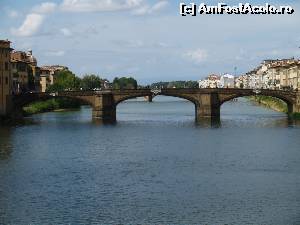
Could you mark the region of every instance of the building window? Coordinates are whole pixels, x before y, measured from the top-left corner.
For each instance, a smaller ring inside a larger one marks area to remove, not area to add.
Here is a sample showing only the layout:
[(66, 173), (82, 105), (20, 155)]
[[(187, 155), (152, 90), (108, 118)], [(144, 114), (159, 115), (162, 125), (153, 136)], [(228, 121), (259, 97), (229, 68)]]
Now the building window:
[(5, 82), (7, 86), (8, 84), (8, 77), (5, 77)]

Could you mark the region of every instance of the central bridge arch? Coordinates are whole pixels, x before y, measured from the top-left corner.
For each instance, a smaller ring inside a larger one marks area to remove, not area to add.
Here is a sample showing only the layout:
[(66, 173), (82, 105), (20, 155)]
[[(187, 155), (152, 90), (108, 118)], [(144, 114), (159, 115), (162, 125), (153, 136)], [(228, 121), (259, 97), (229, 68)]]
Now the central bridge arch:
[[(179, 93), (179, 95), (163, 93), (158, 93), (160, 94), (152, 95), (151, 94), (151, 98), (155, 98), (157, 96), (166, 96), (179, 98), (184, 99), (191, 102), (196, 105), (198, 104), (197, 100), (196, 99), (189, 96), (181, 95)], [(116, 102), (115, 100), (115, 106), (119, 105), (118, 104), (127, 100), (136, 98), (141, 97), (149, 97), (149, 95), (138, 94), (136, 95), (128, 96), (120, 98), (117, 98)]]
[(166, 96), (178, 98), (186, 100), (194, 104), (195, 110), (195, 114), (197, 115), (200, 107), (201, 109), (200, 103), (197, 98), (197, 96), (195, 96), (188, 94), (180, 92), (178, 94), (178, 92), (162, 90), (160, 92), (154, 93), (150, 91), (152, 90), (146, 89), (147, 90), (140, 91), (134, 92), (136, 91), (130, 91), (127, 93), (123, 93), (119, 91), (118, 92), (114, 92), (113, 96), (114, 102), (113, 108), (110, 110), (114, 111), (109, 113), (110, 115), (111, 113), (116, 121), (116, 111), (118, 104), (119, 104), (127, 100), (132, 99), (139, 97), (143, 97), (147, 96), (152, 99), (151, 100), (157, 96)]

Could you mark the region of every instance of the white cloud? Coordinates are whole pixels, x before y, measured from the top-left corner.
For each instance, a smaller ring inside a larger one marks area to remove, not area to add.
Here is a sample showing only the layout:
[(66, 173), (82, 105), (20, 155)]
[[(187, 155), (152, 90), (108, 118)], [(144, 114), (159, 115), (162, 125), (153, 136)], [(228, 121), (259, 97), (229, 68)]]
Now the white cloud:
[(65, 51), (61, 50), (57, 50), (59, 51), (49, 51), (44, 54), (47, 56), (64, 56), (65, 55)]
[(143, 0), (63, 0), (62, 5), (61, 3), (61, 8), (63, 11), (84, 12), (98, 12), (111, 11), (130, 10), (140, 6), (143, 2)]
[(195, 50), (191, 50), (184, 53), (183, 56), (185, 59), (190, 60), (196, 63), (200, 63), (204, 62), (207, 58), (208, 55), (206, 51), (202, 49), (197, 49)]
[(159, 11), (166, 7), (168, 5), (168, 1), (163, 0), (165, 1), (160, 1), (154, 5), (152, 6), (151, 11), (154, 12)]
[(9, 17), (10, 18), (16, 18), (20, 15), (19, 14), (16, 10), (9, 10), (7, 13), (7, 14)]
[(72, 32), (67, 28), (63, 28), (59, 30), (61, 31), (61, 33), (65, 36), (72, 36)]
[(134, 13), (132, 14), (137, 15), (145, 15), (149, 13), (149, 11), (150, 7), (148, 6), (143, 6), (141, 7), (140, 7), (132, 12)]
[(147, 5), (143, 5), (140, 7), (134, 10), (133, 13), (135, 15), (142, 15), (151, 14), (159, 11), (166, 7), (169, 3), (167, 2), (169, 1), (163, 0), (158, 2), (152, 6)]
[(43, 14), (47, 14), (53, 12), (56, 8), (57, 5), (55, 3), (49, 2), (43, 2), (45, 3), (41, 3), (41, 4), (34, 7), (33, 6), (32, 12), (34, 13)]
[(143, 0), (126, 0), (126, 5), (129, 7), (136, 7), (142, 4), (143, 2)]
[(13, 28), (11, 29), (11, 33), (16, 36), (28, 37), (33, 35), (36, 34), (39, 29), (44, 21), (46, 15), (52, 12), (56, 9), (57, 4), (50, 2), (45, 2), (40, 4), (33, 7), (31, 13), (27, 14), (23, 23), (19, 28)]
[(33, 13), (27, 15), (22, 25), (18, 28), (17, 29), (13, 28), (11, 30), (12, 34), (16, 36), (23, 36), (21, 37), (31, 36), (35, 34), (38, 30), (42, 24), (44, 20), (44, 16), (39, 14)]

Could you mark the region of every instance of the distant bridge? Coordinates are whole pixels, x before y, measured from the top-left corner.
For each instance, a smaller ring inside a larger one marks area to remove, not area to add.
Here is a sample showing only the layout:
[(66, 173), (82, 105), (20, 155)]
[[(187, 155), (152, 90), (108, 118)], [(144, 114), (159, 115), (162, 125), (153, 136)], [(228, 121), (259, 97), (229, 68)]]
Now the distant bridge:
[(220, 118), (220, 108), (223, 103), (232, 99), (240, 97), (258, 95), (275, 97), (282, 100), (287, 103), (289, 113), (300, 113), (300, 92), (277, 90), (260, 89), (256, 91), (251, 89), (235, 89), (227, 88), (205, 89), (197, 89), (199, 88), (190, 89), (186, 88), (182, 89), (171, 88), (173, 89), (162, 89), (158, 90), (144, 89), (137, 89), (93, 91), (71, 91), (52, 93), (31, 93), (12, 96), (10, 98), (10, 105), (8, 115), (13, 117), (21, 115), (22, 108), (32, 102), (54, 98), (69, 98), (79, 100), (92, 107), (92, 114), (93, 118), (106, 122), (116, 122), (116, 108), (119, 103), (132, 98), (147, 96), (150, 101), (157, 95), (170, 96), (182, 98), (191, 101), (195, 106), (195, 115), (196, 121), (200, 121), (203, 118)]

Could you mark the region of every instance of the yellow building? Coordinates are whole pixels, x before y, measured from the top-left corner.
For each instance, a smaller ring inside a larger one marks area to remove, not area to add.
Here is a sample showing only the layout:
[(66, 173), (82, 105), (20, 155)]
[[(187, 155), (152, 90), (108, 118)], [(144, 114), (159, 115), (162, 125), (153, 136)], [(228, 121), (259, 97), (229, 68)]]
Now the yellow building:
[(40, 92), (40, 69), (37, 65), (37, 61), (35, 57), (33, 56), (32, 51), (33, 50), (30, 50), (26, 53), (28, 65), (28, 71), (29, 79), (31, 79), (31, 81), (29, 81), (29, 90), (33, 91)]
[[(11, 53), (12, 78), (13, 80), (13, 92), (16, 94), (28, 91), (39, 91), (39, 82), (40, 78), (39, 69), (37, 66), (37, 60), (33, 57), (32, 52), (32, 51), (25, 52), (21, 51), (15, 51)], [(37, 86), (38, 88), (35, 87)]]
[(18, 94), (26, 91), (28, 86), (28, 76), (27, 67), (27, 63), (23, 61), (20, 61), (12, 59), (11, 58), (12, 76), (12, 82), (13, 92), (14, 94)]
[(300, 64), (298, 63), (293, 63), (295, 64), (291, 64), (287, 69), (286, 75), (287, 77), (287, 86), (294, 90), (298, 90), (300, 86), (299, 85), (300, 69)]
[(46, 89), (51, 85), (50, 74), (50, 70), (49, 70), (46, 68), (41, 67), (40, 70), (40, 91), (42, 92), (46, 92)]
[(263, 88), (272, 89), (296, 90), (299, 90), (300, 86), (300, 60), (299, 60), (292, 58), (291, 59), (273, 60), (269, 60), (266, 62), (270, 63), (265, 65), (267, 69), (264, 74), (261, 75), (265, 83), (264, 84)]
[(68, 70), (68, 67), (57, 65), (55, 65), (51, 66), (44, 66), (40, 67), (40, 91), (44, 93), (49, 86), (54, 84), (56, 80), (56, 72), (58, 72), (64, 70)]
[(10, 41), (6, 40), (0, 40), (0, 116), (6, 114), (7, 110), (7, 98), (11, 93), (11, 74), (10, 55), (12, 50), (10, 46)]

